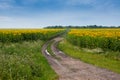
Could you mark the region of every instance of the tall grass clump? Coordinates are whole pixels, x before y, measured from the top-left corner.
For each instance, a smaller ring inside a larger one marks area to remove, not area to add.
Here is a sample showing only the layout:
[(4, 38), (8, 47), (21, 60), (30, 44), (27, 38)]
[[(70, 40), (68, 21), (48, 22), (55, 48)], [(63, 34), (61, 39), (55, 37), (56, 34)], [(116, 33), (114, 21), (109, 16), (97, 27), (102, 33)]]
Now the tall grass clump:
[(41, 51), (40, 51), (43, 44), (43, 41), (38, 40), (36, 41), (26, 41), (18, 43), (0, 43), (1, 44), (0, 47), (0, 80), (56, 80), (58, 76), (56, 74), (51, 68), (44, 56), (42, 55)]

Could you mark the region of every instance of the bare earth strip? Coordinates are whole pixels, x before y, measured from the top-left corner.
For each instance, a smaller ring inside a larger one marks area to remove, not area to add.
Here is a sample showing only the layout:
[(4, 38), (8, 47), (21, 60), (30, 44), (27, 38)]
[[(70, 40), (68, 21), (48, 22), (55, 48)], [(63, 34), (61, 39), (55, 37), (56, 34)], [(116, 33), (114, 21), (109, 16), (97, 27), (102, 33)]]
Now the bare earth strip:
[(70, 58), (72, 57), (66, 56), (63, 52), (59, 51), (56, 47), (56, 44), (61, 40), (63, 39), (59, 37), (57, 37), (56, 39), (55, 37), (53, 44), (52, 42), (51, 48), (54, 53), (58, 59), (54, 58), (54, 57), (47, 54), (46, 51), (47, 46), (49, 42), (46, 43), (42, 48), (42, 52), (47, 59), (51, 66), (59, 76), (59, 80), (120, 80), (120, 74), (115, 73), (108, 70), (96, 67), (92, 65), (88, 64), (76, 59)]

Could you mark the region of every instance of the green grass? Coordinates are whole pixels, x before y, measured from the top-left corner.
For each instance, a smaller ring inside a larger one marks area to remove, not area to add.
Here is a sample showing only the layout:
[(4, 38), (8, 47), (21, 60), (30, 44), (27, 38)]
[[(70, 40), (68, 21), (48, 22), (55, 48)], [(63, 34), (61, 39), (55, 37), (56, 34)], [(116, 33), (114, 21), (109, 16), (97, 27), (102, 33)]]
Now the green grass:
[(49, 43), (47, 47), (47, 50), (50, 54), (51, 55), (54, 57), (56, 56), (51, 49), (51, 44), (54, 42), (52, 41), (50, 42)]
[(83, 51), (83, 50), (71, 44), (65, 40), (61, 42), (60, 42), (58, 46), (60, 50), (61, 50), (67, 54), (68, 55), (74, 58), (80, 59), (81, 60), (87, 63), (89, 63), (102, 68), (106, 68), (107, 69), (115, 72), (120, 73), (120, 60), (116, 60), (105, 56), (106, 55), (93, 53)]
[(49, 43), (47, 47), (47, 51), (51, 54), (50, 55), (54, 57), (55, 59), (60, 60), (60, 58), (55, 55), (51, 48), (51, 44), (52, 45), (54, 41), (53, 41), (49, 42)]
[(39, 40), (37, 41), (26, 41), (18, 43), (4, 43), (6, 44), (0, 43), (0, 80), (55, 80), (59, 77), (58, 76), (52, 69), (45, 58), (42, 54), (41, 52), (41, 48), (43, 44), (43, 42)]

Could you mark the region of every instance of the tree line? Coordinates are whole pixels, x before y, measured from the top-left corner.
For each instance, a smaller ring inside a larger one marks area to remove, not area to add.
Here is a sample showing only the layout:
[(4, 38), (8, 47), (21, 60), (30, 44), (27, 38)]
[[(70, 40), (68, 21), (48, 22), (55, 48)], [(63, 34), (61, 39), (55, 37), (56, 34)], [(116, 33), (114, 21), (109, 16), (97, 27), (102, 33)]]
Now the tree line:
[(120, 26), (105, 26), (99, 25), (101, 26), (96, 25), (92, 25), (82, 26), (70, 26), (72, 25), (68, 26), (64, 26), (58, 25), (60, 26), (57, 25), (55, 26), (48, 26), (43, 28), (120, 28)]

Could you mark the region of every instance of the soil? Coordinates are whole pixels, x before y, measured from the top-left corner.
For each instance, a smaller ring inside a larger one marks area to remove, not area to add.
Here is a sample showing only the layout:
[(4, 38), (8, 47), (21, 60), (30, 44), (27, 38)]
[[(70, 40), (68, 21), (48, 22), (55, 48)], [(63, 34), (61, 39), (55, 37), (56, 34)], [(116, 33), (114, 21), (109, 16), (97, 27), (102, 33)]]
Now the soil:
[(46, 53), (46, 49), (50, 41), (49, 41), (45, 44), (44, 44), (42, 48), (42, 52), (47, 59), (51, 66), (59, 76), (59, 79), (57, 80), (120, 80), (120, 74), (115, 73), (106, 69), (100, 68), (97, 67), (90, 64), (85, 63), (77, 59), (72, 58), (64, 54), (64, 52), (63, 52), (59, 50), (58, 50), (56, 46), (58, 42), (62, 40), (62, 38), (61, 37), (58, 37), (53, 39), (55, 41), (51, 44), (51, 48), (54, 53), (55, 54), (57, 58), (53, 57), (54, 56), (49, 55)]

